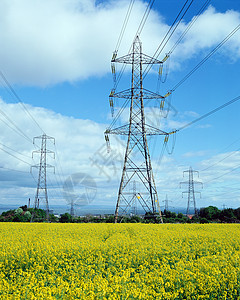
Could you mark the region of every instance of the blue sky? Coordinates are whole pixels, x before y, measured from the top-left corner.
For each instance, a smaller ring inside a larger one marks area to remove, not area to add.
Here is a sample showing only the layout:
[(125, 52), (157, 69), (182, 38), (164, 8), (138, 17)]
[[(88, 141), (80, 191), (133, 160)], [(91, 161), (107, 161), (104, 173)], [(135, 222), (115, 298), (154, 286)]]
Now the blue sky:
[[(56, 175), (48, 171), (49, 204), (66, 204), (62, 191), (63, 182), (72, 174), (81, 173), (87, 174), (93, 178), (97, 186), (97, 193), (91, 205), (115, 205), (121, 172), (122, 159), (124, 152), (124, 142), (112, 138), (112, 154), (104, 154), (104, 131), (111, 121), (108, 96), (113, 85), (110, 62), (129, 3), (128, 1), (97, 2), (86, 0), (43, 0), (27, 1), (3, 0), (0, 5), (1, 30), (0, 69), (14, 88), (29, 112), (48, 135), (56, 137), (56, 147), (50, 143), (49, 148), (58, 153), (55, 161), (49, 157), (49, 163), (56, 166)], [(160, 201), (164, 200), (167, 193), (172, 206), (186, 207), (187, 199), (182, 197), (178, 182), (183, 181), (182, 172), (191, 167), (199, 172), (199, 180), (203, 181), (202, 198), (197, 200), (197, 207), (211, 205), (233, 207), (240, 207), (239, 179), (240, 169), (240, 151), (239, 119), (240, 101), (177, 133), (176, 144), (172, 155), (165, 154), (159, 167), (158, 160), (164, 138), (158, 137), (152, 158)], [(239, 75), (240, 65), (240, 30), (197, 71), (172, 94), (172, 104), (179, 113), (170, 112), (167, 120), (161, 120), (161, 129), (176, 129), (228, 101), (240, 95)], [(2, 150), (0, 158), (0, 204), (25, 204), (28, 198), (35, 199), (37, 173), (33, 171), (33, 177), (29, 174), (30, 166), (38, 163), (37, 155), (32, 161), (31, 151), (36, 150), (31, 143), (8, 127), (10, 120), (31, 139), (42, 134), (40, 130), (5, 86), (1, 79), (0, 94), (0, 109), (9, 119), (0, 114), (1, 135), (0, 140)], [(240, 23), (240, 4), (236, 1), (211, 1), (211, 5), (197, 21), (171, 56), (167, 80), (160, 88), (160, 94), (164, 94), (176, 84)], [(143, 52), (149, 55), (153, 55), (162, 38), (185, 1), (169, 0), (155, 3), (140, 37), (143, 43)], [(125, 55), (129, 49), (146, 6), (143, 1), (136, 1), (119, 49), (119, 56)], [(159, 59), (163, 58), (205, 1), (194, 1), (191, 8)], [(155, 91), (157, 79), (155, 72), (150, 72), (144, 83), (146, 88)], [(130, 87), (130, 75), (126, 71), (119, 86), (119, 90)], [(9, 155), (6, 150), (18, 158)], [(111, 161), (112, 156), (117, 160)]]

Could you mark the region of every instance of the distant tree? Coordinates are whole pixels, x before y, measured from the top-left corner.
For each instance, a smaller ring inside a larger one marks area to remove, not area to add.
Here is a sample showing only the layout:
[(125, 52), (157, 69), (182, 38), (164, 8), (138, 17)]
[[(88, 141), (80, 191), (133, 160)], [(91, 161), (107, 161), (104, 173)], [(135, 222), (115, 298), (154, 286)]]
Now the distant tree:
[(156, 217), (157, 219), (156, 215), (150, 212), (146, 212), (144, 216), (144, 219), (145, 223), (156, 223)]
[(72, 222), (72, 216), (68, 213), (64, 213), (66, 214), (62, 214), (60, 217), (59, 222), (64, 223), (68, 223)]
[(7, 210), (9, 211), (2, 212), (2, 216), (9, 216), (14, 215), (15, 210)]
[(167, 218), (176, 218), (177, 216), (178, 215), (174, 212), (168, 211), (169, 210), (164, 210), (163, 213), (164, 217)]
[(219, 218), (220, 216), (221, 211), (216, 207), (214, 206), (208, 206), (210, 207), (202, 208), (200, 210), (199, 215), (201, 218), (205, 218), (209, 220), (215, 220)]
[(234, 214), (239, 221), (240, 219), (240, 207), (234, 210)]
[(26, 222), (26, 217), (25, 219), (24, 215), (20, 214), (16, 214), (13, 219), (12, 221), (15, 222)]
[(185, 216), (181, 213), (178, 213), (177, 216), (177, 218), (181, 219)]
[(57, 217), (53, 214), (49, 214), (49, 218), (50, 222), (59, 222), (59, 218)]
[(35, 222), (42, 222), (46, 221), (46, 212), (42, 209), (29, 208), (28, 210), (31, 214), (34, 221)]
[(230, 208), (226, 208), (228, 209), (223, 209), (220, 214), (220, 218), (222, 222), (233, 223), (235, 223), (237, 220), (237, 218), (234, 213), (234, 209)]
[(107, 215), (109, 216), (105, 216), (105, 222), (108, 223), (114, 223), (114, 215)]
[(27, 205), (23, 205), (25, 206), (21, 206), (19, 207), (23, 209), (23, 211), (27, 211), (28, 209)]
[(19, 207), (20, 208), (15, 209), (15, 213), (14, 211), (15, 216), (20, 215), (23, 213), (23, 209)]
[(208, 223), (209, 223), (209, 220), (205, 218), (200, 218), (199, 220), (201, 224)]
[(24, 215), (24, 216), (26, 220), (26, 221), (30, 221), (31, 219), (31, 215), (30, 211), (26, 211)]

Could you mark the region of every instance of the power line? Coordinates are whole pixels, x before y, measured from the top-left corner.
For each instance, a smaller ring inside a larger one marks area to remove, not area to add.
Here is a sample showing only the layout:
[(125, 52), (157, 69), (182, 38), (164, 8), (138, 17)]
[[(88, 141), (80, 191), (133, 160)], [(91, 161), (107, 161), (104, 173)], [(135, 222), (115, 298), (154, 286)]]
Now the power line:
[[(151, 9), (155, 1), (156, 0), (150, 0), (147, 6), (143, 16), (140, 22), (139, 26), (135, 35), (134, 39), (135, 41), (136, 37), (140, 35), (145, 25), (147, 19), (149, 15)], [(115, 91), (119, 83), (124, 71), (126, 67), (127, 66), (123, 64), (118, 76), (118, 77), (115, 81), (114, 85), (114, 89)], [(132, 48), (132, 46), (131, 46), (128, 52), (129, 55)], [(116, 50), (113, 55), (113, 59), (116, 55)]]
[(240, 96), (237, 97), (227, 102), (211, 111), (198, 118), (187, 124), (174, 131), (174, 132), (178, 132), (184, 129), (201, 120), (209, 116), (226, 107), (232, 104), (240, 99)]
[[(189, 0), (186, 0), (186, 1), (180, 11), (169, 29), (165, 35), (163, 39), (156, 50), (153, 56), (153, 57), (157, 58), (159, 56), (163, 49), (166, 45), (172, 35), (175, 31), (179, 25), (180, 23), (187, 11), (189, 9), (193, 2), (193, 0), (191, 2), (185, 11), (180, 19), (179, 18), (182, 12), (183, 12), (186, 5)], [(164, 45), (163, 44), (165, 40), (165, 39), (167, 39), (167, 40)], [(169, 34), (170, 34), (170, 37), (168, 37)], [(174, 27), (175, 25), (175, 29)], [(171, 35), (170, 33), (171, 32)]]
[(205, 183), (208, 183), (220, 178), (233, 172), (239, 168), (240, 168), (240, 165), (238, 165), (238, 166), (223, 174), (217, 177), (212, 179)]
[(173, 87), (170, 91), (170, 93), (174, 92), (177, 88), (183, 84), (189, 77), (205, 63), (210, 57), (226, 43), (240, 28), (240, 24), (234, 28), (224, 39), (203, 59), (191, 70), (188, 74)]
[(171, 49), (168, 54), (170, 55), (176, 48), (183, 39), (194, 24), (202, 13), (205, 11), (209, 4), (211, 0), (207, 0), (203, 5), (198, 12), (196, 16), (194, 16), (194, 17), (188, 25), (187, 27), (178, 39)]
[(6, 150), (5, 150), (2, 148), (0, 148), (0, 150), (1, 150), (13, 157), (22, 162), (29, 165), (30, 167), (31, 165), (31, 164), (19, 158)]
[(126, 29), (127, 24), (129, 20), (130, 15), (132, 10), (133, 5), (135, 1), (136, 0), (131, 0), (129, 4), (129, 6), (123, 23), (120, 33), (116, 46), (114, 53), (117, 53), (119, 49), (124, 33)]
[(18, 170), (4, 167), (0, 166), (0, 169), (5, 169), (3, 170), (15, 172), (25, 173), (29, 174), (29, 172), (25, 171)]
[[(186, 0), (186, 1), (169, 29), (165, 35), (163, 39), (159, 45), (153, 56), (154, 59), (157, 59), (165, 47), (175, 31), (179, 25), (181, 21), (191, 6), (194, 0), (191, 0), (191, 1), (187, 7), (186, 10), (185, 7), (189, 0)], [(153, 64), (153, 63), (147, 66), (143, 74), (144, 74), (143, 79), (146, 77), (151, 68)], [(185, 9), (185, 11), (183, 10)], [(182, 17), (181, 15), (182, 13)], [(179, 18), (180, 16), (180, 20)]]
[(156, 1), (154, 0), (150, 0), (147, 7), (145, 11), (142, 19), (135, 35), (134, 40), (135, 40), (138, 35), (139, 37), (145, 25), (147, 19), (154, 3)]
[[(171, 30), (172, 30), (172, 32), (169, 39), (176, 29), (188, 10), (192, 4), (194, 0), (191, 0), (190, 4), (187, 7), (185, 11), (184, 10), (189, 0), (186, 0), (186, 1), (182, 8), (178, 14), (170, 28), (166, 34), (163, 40), (156, 51), (155, 52), (154, 56), (156, 56), (159, 49)], [(148, 7), (147, 7), (143, 17), (136, 34), (135, 38), (140, 35), (141, 32), (148, 16), (151, 8), (154, 2), (154, 0), (153, 0), (149, 2)], [(115, 91), (118, 85), (121, 78), (126, 65), (127, 64), (123, 65), (121, 70), (117, 79), (116, 80), (115, 73), (115, 66), (112, 66), (112, 68), (114, 79), (114, 86), (113, 91)], [(111, 129), (124, 109), (127, 105), (129, 101), (126, 100), (123, 106), (113, 121), (109, 128), (110, 129)], [(149, 68), (147, 72), (146, 69), (144, 74), (145, 74), (143, 78), (146, 76), (151, 67), (154, 63), (154, 58), (153, 56), (151, 63), (148, 64)], [(114, 63), (116, 58), (116, 53), (114, 53), (113, 56), (112, 63)], [(132, 45), (129, 50), (128, 55), (129, 55), (132, 48)], [(176, 23), (175, 29), (174, 27), (173, 31), (172, 29)], [(178, 20), (180, 16), (181, 16), (180, 20)], [(164, 47), (167, 44), (165, 43)]]
[(31, 139), (13, 122), (7, 115), (8, 114), (4, 113), (1, 109), (0, 111), (0, 115), (1, 113), (3, 117), (8, 120), (8, 122), (12, 124), (13, 126), (13, 127), (8, 124), (8, 123), (1, 119), (1, 121), (16, 133), (27, 140), (28, 141), (32, 143)]
[[(240, 96), (239, 96), (235, 98), (222, 105), (207, 113), (200, 117), (185, 125), (176, 130), (175, 130), (171, 133), (175, 133), (180, 131), (188, 127), (201, 120), (222, 109), (231, 104), (232, 104), (240, 99)], [(158, 161), (158, 165), (160, 164), (164, 153), (165, 148), (166, 150), (167, 142), (169, 142), (165, 140), (164, 143), (163, 148), (161, 152), (160, 157)], [(173, 151), (169, 151), (170, 153), (171, 155)], [(175, 145), (175, 141), (174, 139), (174, 143)], [(173, 148), (174, 150), (174, 146), (173, 144)], [(206, 169), (202, 170), (203, 171)]]
[(226, 159), (231, 156), (237, 153), (240, 149), (239, 147), (237, 150), (224, 157), (224, 158), (213, 164), (202, 170), (200, 171), (205, 171), (213, 167), (214, 166), (218, 165), (218, 164)]
[(24, 110), (29, 116), (37, 126), (40, 130), (40, 131), (44, 132), (42, 128), (40, 126), (36, 120), (28, 110), (26, 107), (26, 106), (22, 101), (21, 99), (16, 92), (10, 83), (5, 76), (2, 71), (0, 71), (0, 75), (7, 86), (12, 93), (15, 97), (20, 103), (22, 106)]
[(18, 154), (27, 158), (29, 158), (29, 157), (13, 149), (8, 146), (4, 145), (5, 144), (0, 143), (1, 146), (5, 147), (10, 150)]

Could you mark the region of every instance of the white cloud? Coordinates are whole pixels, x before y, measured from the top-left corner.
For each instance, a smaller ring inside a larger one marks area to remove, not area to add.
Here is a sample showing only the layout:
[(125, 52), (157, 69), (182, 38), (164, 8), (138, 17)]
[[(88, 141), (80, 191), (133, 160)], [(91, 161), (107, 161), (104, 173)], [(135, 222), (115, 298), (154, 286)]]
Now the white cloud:
[[(107, 154), (107, 149), (103, 133), (105, 129), (105, 124), (99, 124), (93, 121), (89, 120), (76, 119), (58, 114), (43, 108), (26, 105), (27, 110), (40, 126), (47, 135), (56, 138), (56, 148), (50, 139), (47, 142), (47, 149), (57, 153), (55, 161), (52, 155), (47, 155), (47, 164), (56, 166), (56, 175), (53, 174), (53, 170), (49, 169), (47, 172), (48, 176), (47, 183), (52, 200), (52, 204), (65, 203), (62, 193), (62, 187), (65, 180), (69, 175), (77, 173), (85, 173), (92, 177), (98, 187), (99, 196), (102, 193), (100, 188), (112, 181), (111, 188), (114, 181), (118, 178), (123, 157), (123, 150), (124, 144), (111, 137), (111, 152)], [(1, 180), (0, 199), (0, 203), (18, 203), (24, 201), (29, 198), (34, 199), (37, 185), (38, 173), (37, 169), (33, 168), (32, 172), (33, 178), (30, 174), (31, 165), (38, 165), (40, 160), (40, 154), (35, 152), (32, 159), (32, 152), (40, 149), (34, 147), (32, 140), (34, 137), (43, 135), (42, 133), (20, 104), (8, 104), (0, 99), (0, 111), (8, 116), (8, 120), (0, 114), (0, 127), (1, 131), (0, 142), (0, 176)], [(41, 147), (41, 139), (36, 139), (35, 144)], [(19, 128), (27, 137), (17, 134)], [(6, 123), (15, 129), (15, 131), (8, 127)], [(11, 190), (12, 197), (7, 193)], [(9, 119), (13, 122), (9, 124)]]
[[(54, 204), (65, 204), (66, 202), (62, 194), (62, 187), (63, 183), (69, 175), (77, 173), (85, 173), (93, 178), (97, 186), (97, 195), (92, 205), (110, 205), (115, 207), (122, 168), (126, 141), (117, 141), (111, 136), (112, 151), (107, 154), (103, 134), (106, 124), (99, 124), (90, 120), (75, 119), (58, 114), (46, 109), (34, 107), (27, 105), (27, 109), (38, 122), (47, 135), (55, 137), (57, 148), (49, 141), (48, 150), (57, 151), (56, 161), (48, 155), (48, 163), (56, 166), (56, 174), (49, 170), (47, 179), (50, 206)], [(38, 175), (37, 170), (33, 171), (34, 180), (29, 172), (31, 164), (39, 164), (39, 156), (35, 153), (33, 162), (31, 158), (32, 151), (36, 150), (31, 142), (32, 138), (42, 134), (19, 104), (7, 104), (0, 100), (0, 110), (5, 112), (8, 116), (29, 137), (30, 141), (20, 136), (0, 121), (0, 127), (1, 133), (0, 142), (10, 148), (0, 145), (0, 149), (4, 149), (28, 163), (27, 164), (6, 153), (1, 150), (0, 163), (0, 177), (1, 181), (0, 198), (0, 204), (8, 203), (26, 204), (29, 197), (33, 200), (35, 195)], [(222, 203), (235, 207), (239, 206), (238, 190), (229, 190), (228, 186), (239, 183), (239, 169), (224, 176), (222, 175), (239, 165), (239, 152), (229, 152), (217, 155), (207, 160), (199, 159), (198, 165), (193, 164), (192, 168), (199, 171), (200, 178), (195, 180), (203, 181), (202, 199), (197, 199), (197, 207), (213, 204), (221, 207)], [(156, 146), (155, 153), (152, 157), (152, 164), (159, 193), (159, 199), (164, 200), (167, 193), (173, 207), (186, 207), (187, 198), (180, 198), (185, 188), (180, 189), (179, 183), (188, 179), (182, 177), (183, 171), (188, 170), (189, 166), (183, 159), (176, 161), (174, 157), (165, 155), (160, 165), (158, 159), (164, 138), (160, 139)], [(231, 199), (226, 194), (227, 190), (231, 192)], [(0, 120), (5, 120), (1, 114)], [(217, 180), (211, 181), (221, 175)], [(212, 167), (204, 171), (208, 166)], [(199, 155), (204, 153), (194, 153)]]
[[(2, 0), (0, 4), (0, 37), (1, 41), (0, 56), (1, 69), (11, 82), (26, 85), (44, 86), (66, 81), (74, 81), (94, 76), (102, 76), (111, 70), (109, 64), (112, 52), (116, 44), (129, 3), (124, 0), (107, 2), (98, 4), (94, 1), (88, 0), (36, 0), (32, 1), (24, 0)], [(224, 13), (219, 13), (211, 6), (198, 20), (188, 33), (184, 41), (176, 50), (176, 54), (173, 60), (173, 66), (177, 65), (179, 61), (217, 44), (239, 23), (240, 18), (239, 13), (231, 10)], [(154, 53), (162, 38), (169, 28), (159, 13), (152, 10), (142, 33), (143, 51), (150, 55)], [(121, 56), (127, 52), (146, 8), (146, 3), (136, 1), (126, 31), (121, 48)], [(240, 57), (239, 35), (236, 34), (226, 46), (228, 56), (232, 53), (235, 60)], [(187, 24), (182, 23), (178, 31), (179, 36)], [(169, 47), (172, 45), (170, 41)]]
[(201, 156), (205, 156), (206, 155), (206, 151), (198, 151), (196, 152), (188, 152), (183, 155), (185, 157), (192, 157)]
[[(196, 49), (200, 50), (212, 47), (212, 46), (217, 44), (221, 41), (239, 24), (240, 16), (239, 12), (229, 10), (224, 13), (217, 12), (217, 11), (214, 7), (210, 6), (205, 13), (200, 16), (196, 23), (196, 26), (193, 26), (186, 38), (187, 40), (184, 44), (182, 48), (183, 53), (190, 54), (194, 54), (196, 51)], [(231, 40), (230, 44), (228, 45), (230, 50), (235, 51), (237, 50), (238, 56), (239, 58), (240, 52), (239, 36), (237, 33)]]

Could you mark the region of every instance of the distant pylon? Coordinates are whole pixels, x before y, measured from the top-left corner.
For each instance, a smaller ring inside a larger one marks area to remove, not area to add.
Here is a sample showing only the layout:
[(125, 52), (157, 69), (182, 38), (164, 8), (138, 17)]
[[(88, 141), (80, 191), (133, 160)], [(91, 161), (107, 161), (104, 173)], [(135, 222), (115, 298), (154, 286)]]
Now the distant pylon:
[(36, 137), (33, 140), (33, 144), (35, 144), (35, 140), (37, 139), (41, 139), (41, 149), (36, 151), (33, 151), (32, 155), (32, 157), (34, 153), (39, 153), (40, 155), (40, 161), (39, 165), (35, 165), (30, 168), (38, 168), (39, 170), (39, 174), (38, 178), (36, 194), (35, 196), (34, 209), (39, 208), (39, 200), (42, 200), (45, 204), (46, 210), (45, 208), (47, 221), (49, 221), (49, 207), (47, 189), (47, 168), (51, 167), (54, 168), (54, 166), (47, 164), (47, 154), (53, 154), (53, 158), (55, 158), (55, 154), (53, 151), (47, 150), (47, 140), (53, 140), (54, 145), (56, 140), (52, 137), (46, 135), (46, 134), (42, 134), (44, 135)]
[(169, 208), (168, 203), (173, 201), (169, 200), (168, 201), (168, 197), (167, 194), (165, 200), (161, 201), (165, 203), (165, 209), (167, 212)]
[(199, 172), (197, 171), (192, 170), (191, 166), (189, 169), (189, 170), (183, 172), (183, 176), (184, 178), (184, 173), (188, 173), (189, 174), (189, 178), (188, 181), (182, 182), (180, 182), (180, 186), (183, 184), (187, 184), (188, 186), (188, 190), (183, 192), (182, 193), (182, 198), (184, 193), (188, 193), (188, 198), (187, 209), (186, 214), (189, 215), (191, 203), (193, 204), (194, 212), (195, 216), (196, 215), (198, 214), (196, 206), (195, 193), (199, 193), (201, 196), (201, 193), (197, 191), (195, 191), (194, 186), (196, 184), (200, 184), (203, 186), (202, 182), (196, 181), (193, 180), (193, 173), (197, 173), (199, 178)]
[(70, 214), (73, 218), (74, 216), (74, 201), (72, 200), (70, 204), (71, 205), (70, 208)]
[[(163, 62), (142, 53), (142, 43), (137, 35), (133, 43), (132, 53), (119, 58), (117, 58), (117, 53), (114, 53), (112, 60), (112, 69), (115, 74), (115, 67), (114, 63), (121, 63), (131, 65), (132, 69), (131, 88), (117, 93), (115, 93), (115, 89), (112, 90), (109, 98), (111, 107), (113, 107), (113, 98), (120, 98), (130, 102), (130, 114), (128, 123), (117, 128), (111, 128), (111, 125), (105, 132), (105, 139), (109, 144), (109, 134), (114, 134), (128, 136), (123, 169), (120, 184), (115, 212), (115, 223), (117, 222), (118, 216), (127, 214), (132, 207), (134, 200), (138, 202), (146, 213), (150, 213), (156, 217), (158, 208), (160, 219), (162, 223), (162, 217), (155, 183), (153, 173), (148, 145), (147, 136), (160, 135), (165, 135), (166, 137), (170, 134), (145, 123), (144, 102), (160, 98), (162, 107), (166, 98), (143, 88), (143, 64), (151, 65), (152, 64), (162, 64)], [(139, 180), (138, 189), (135, 196), (129, 198), (129, 187), (134, 180)], [(112, 124), (116, 124), (114, 120)]]

